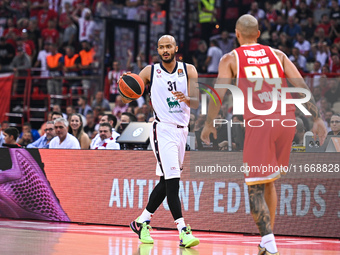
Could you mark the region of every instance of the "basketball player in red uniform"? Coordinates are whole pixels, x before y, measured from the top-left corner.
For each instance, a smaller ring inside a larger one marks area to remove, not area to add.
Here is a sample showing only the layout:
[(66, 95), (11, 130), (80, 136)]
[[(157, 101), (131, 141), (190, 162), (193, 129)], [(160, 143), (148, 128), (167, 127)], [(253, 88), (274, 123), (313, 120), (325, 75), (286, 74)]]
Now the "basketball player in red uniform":
[[(309, 90), (303, 79), (294, 65), (283, 52), (257, 43), (257, 39), (260, 35), (257, 19), (250, 15), (243, 15), (237, 21), (235, 31), (240, 47), (222, 57), (219, 65), (218, 80), (217, 84), (231, 84), (232, 79), (237, 78), (236, 85), (243, 91), (245, 108), (244, 116), (246, 128), (243, 158), (244, 166), (249, 168), (245, 172), (245, 178), (248, 188), (251, 212), (262, 238), (259, 247), (259, 255), (266, 254), (279, 254), (276, 245), (273, 230), (277, 198), (274, 181), (280, 177), (280, 169), (288, 165), (291, 146), (295, 131), (295, 125), (294, 105), (288, 104), (286, 110), (286, 115), (281, 115), (281, 104), (279, 96), (276, 110), (268, 115), (256, 115), (248, 107), (248, 88), (251, 88), (251, 99), (254, 110), (269, 110), (273, 103), (274, 87), (280, 92), (282, 87), (288, 87), (285, 78), (295, 87)], [(327, 134), (326, 129), (312, 97), (304, 106), (312, 114), (314, 123), (312, 130), (314, 134), (319, 136), (320, 143), (323, 143)], [(210, 100), (207, 119), (201, 134), (201, 139), (209, 144), (209, 135), (213, 132), (215, 139), (217, 137), (213, 122), (219, 111), (220, 105), (216, 105)], [(268, 166), (269, 171), (252, 171), (253, 167), (262, 166)], [(223, 99), (227, 89), (217, 89), (219, 96)], [(305, 98), (305, 94), (297, 93), (300, 98)], [(284, 125), (280, 124), (288, 119), (292, 120)], [(272, 119), (276, 121), (267, 121)]]

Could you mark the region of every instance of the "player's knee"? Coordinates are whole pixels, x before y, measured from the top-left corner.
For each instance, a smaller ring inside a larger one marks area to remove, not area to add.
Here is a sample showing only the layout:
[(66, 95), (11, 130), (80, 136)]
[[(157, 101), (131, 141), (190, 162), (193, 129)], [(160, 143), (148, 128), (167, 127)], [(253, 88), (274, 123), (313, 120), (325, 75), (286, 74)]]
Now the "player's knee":
[(179, 183), (180, 179), (178, 178), (174, 178), (166, 180), (165, 179), (166, 187), (167, 195), (170, 194), (178, 194), (179, 188)]
[(159, 183), (165, 190), (166, 186), (166, 183), (163, 175), (162, 177), (161, 175)]
[(161, 175), (160, 180), (156, 186), (155, 186), (154, 190), (158, 191), (156, 192), (161, 192), (165, 191), (166, 187), (166, 185), (165, 180), (163, 176), (162, 177)]
[(249, 185), (248, 187), (248, 191), (249, 195), (253, 195), (256, 194), (263, 193), (265, 186), (265, 184), (258, 184), (254, 185)]

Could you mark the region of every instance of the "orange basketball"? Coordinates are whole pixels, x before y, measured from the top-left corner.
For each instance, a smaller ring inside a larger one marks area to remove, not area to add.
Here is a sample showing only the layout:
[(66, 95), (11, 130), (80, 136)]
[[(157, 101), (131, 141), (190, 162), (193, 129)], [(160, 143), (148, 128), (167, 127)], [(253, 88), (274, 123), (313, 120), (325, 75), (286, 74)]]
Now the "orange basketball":
[(129, 74), (122, 76), (123, 77), (119, 80), (118, 89), (120, 94), (125, 98), (129, 100), (135, 100), (142, 96), (143, 93), (145, 88), (144, 83), (142, 79), (139, 75), (133, 73), (129, 73)]

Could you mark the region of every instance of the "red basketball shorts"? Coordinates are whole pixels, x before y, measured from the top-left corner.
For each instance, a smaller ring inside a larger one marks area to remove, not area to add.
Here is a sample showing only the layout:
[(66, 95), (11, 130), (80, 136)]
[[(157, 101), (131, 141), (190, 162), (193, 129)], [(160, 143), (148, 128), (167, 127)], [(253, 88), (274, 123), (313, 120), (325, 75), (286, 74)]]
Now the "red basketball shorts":
[(295, 125), (296, 125), (294, 112), (288, 112), (286, 116), (281, 116), (281, 114), (274, 114), (267, 116), (259, 116), (246, 121), (246, 127), (243, 157), (243, 168), (246, 184), (249, 185), (268, 183), (280, 178), (281, 170), (288, 166), (292, 142), (295, 134)]

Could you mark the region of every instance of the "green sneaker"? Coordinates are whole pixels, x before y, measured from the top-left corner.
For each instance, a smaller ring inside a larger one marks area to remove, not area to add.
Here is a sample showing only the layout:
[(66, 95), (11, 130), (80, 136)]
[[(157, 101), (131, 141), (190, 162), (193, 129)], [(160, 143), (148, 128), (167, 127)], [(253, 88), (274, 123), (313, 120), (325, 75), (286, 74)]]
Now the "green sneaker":
[(140, 255), (150, 255), (151, 250), (152, 250), (154, 244), (145, 244), (143, 243), (139, 245), (138, 252), (137, 254)]
[(183, 247), (187, 248), (195, 246), (199, 244), (199, 239), (193, 236), (192, 234), (191, 227), (188, 225), (187, 227), (183, 228), (180, 235), (179, 236), (180, 242), (180, 246)]
[(131, 230), (135, 232), (138, 236), (140, 241), (145, 244), (153, 244), (154, 242), (154, 241), (150, 235), (149, 229), (151, 229), (151, 227), (149, 224), (150, 221), (142, 222), (144, 223), (139, 223), (137, 222), (139, 218), (139, 216), (135, 221), (131, 222), (130, 225)]

